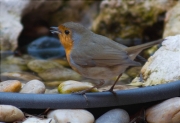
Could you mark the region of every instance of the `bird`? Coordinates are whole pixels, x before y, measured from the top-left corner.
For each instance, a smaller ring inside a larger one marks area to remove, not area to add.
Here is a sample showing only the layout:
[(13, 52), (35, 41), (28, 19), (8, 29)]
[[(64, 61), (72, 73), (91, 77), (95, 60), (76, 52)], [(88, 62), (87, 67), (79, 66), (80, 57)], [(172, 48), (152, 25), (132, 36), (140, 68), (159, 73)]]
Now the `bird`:
[(93, 88), (102, 86), (105, 82), (105, 80), (109, 80), (113, 77), (118, 76), (116, 80), (112, 85), (109, 91), (113, 92), (113, 89), (117, 82), (121, 76), (129, 66), (140, 66), (142, 65), (138, 62), (134, 61), (134, 60), (139, 53), (143, 50), (157, 44), (161, 43), (164, 39), (161, 39), (143, 44), (135, 46), (128, 47), (119, 43), (116, 42), (102, 35), (97, 34), (86, 28), (82, 25), (80, 23), (72, 22), (67, 22), (62, 24), (57, 27), (51, 27), (50, 32), (58, 35), (61, 43), (65, 49), (66, 55), (67, 60), (70, 65), (72, 68), (74, 70), (83, 76), (90, 79), (99, 80), (99, 83), (94, 86), (91, 88), (84, 91), (84, 92), (88, 92), (89, 91)]

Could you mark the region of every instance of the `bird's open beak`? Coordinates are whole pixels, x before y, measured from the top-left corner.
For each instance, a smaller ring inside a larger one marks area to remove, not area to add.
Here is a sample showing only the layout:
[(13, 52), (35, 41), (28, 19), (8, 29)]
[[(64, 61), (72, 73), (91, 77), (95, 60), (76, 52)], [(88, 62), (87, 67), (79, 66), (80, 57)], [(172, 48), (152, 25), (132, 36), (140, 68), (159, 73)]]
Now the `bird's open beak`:
[(50, 29), (51, 33), (56, 34), (61, 34), (61, 31), (57, 28), (59, 27), (50, 27)]

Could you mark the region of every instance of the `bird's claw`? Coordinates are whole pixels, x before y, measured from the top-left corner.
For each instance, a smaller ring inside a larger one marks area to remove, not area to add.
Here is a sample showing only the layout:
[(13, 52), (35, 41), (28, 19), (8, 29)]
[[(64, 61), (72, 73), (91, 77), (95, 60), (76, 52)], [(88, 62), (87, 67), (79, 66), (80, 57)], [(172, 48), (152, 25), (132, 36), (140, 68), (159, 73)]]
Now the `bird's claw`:
[(107, 91), (110, 92), (114, 95), (116, 96), (115, 90), (114, 92), (113, 89), (112, 90), (111, 88)]
[(81, 95), (85, 98), (87, 106), (89, 105), (89, 103), (88, 99), (86, 95), (87, 90), (82, 90), (84, 91), (74, 92), (71, 94), (77, 95)]

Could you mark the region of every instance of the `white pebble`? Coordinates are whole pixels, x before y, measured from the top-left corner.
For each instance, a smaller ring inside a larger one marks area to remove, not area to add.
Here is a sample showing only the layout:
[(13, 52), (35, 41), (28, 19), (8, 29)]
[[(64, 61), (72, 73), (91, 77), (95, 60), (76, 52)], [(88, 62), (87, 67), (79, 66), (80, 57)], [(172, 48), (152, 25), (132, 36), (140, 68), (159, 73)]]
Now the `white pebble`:
[(46, 116), (49, 118), (55, 118), (53, 119), (57, 122), (55, 123), (94, 123), (94, 116), (89, 112), (85, 110), (81, 109), (58, 109), (53, 111), (52, 111)]
[(44, 93), (46, 88), (45, 87), (44, 83), (38, 80), (32, 80), (30, 81), (24, 85), (21, 91), (19, 92), (22, 93), (36, 93), (36, 94), (40, 93)]
[(22, 111), (14, 106), (8, 105), (0, 105), (0, 121), (5, 122), (14, 122), (20, 120), (22, 120), (24, 117), (24, 115)]
[(28, 118), (23, 122), (21, 123), (57, 123), (52, 119), (50, 118), (46, 119), (42, 118), (44, 119), (40, 118), (34, 117), (30, 117)]

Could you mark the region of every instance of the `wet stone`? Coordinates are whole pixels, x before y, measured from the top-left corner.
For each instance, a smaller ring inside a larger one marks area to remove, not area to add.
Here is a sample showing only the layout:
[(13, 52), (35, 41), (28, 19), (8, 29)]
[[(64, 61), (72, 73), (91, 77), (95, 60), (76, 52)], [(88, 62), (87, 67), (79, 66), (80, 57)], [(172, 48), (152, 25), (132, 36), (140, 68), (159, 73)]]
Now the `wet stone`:
[[(64, 94), (72, 93), (77, 92), (83, 91), (92, 87), (94, 86), (90, 83), (88, 82), (80, 82), (72, 80), (68, 80), (70, 81), (66, 81), (62, 83), (58, 86), (58, 92)], [(92, 92), (97, 92), (97, 89), (95, 88), (90, 91)]]
[(0, 92), (19, 92), (21, 88), (21, 82), (17, 80), (8, 80), (6, 81), (0, 82)]
[(41, 78), (33, 74), (25, 72), (4, 72), (6, 73), (2, 73), (1, 76), (1, 80), (5, 81), (6, 80), (18, 80), (25, 83), (29, 81), (34, 79), (41, 80)]
[(28, 53), (29, 54), (37, 58), (44, 59), (56, 58), (60, 58), (65, 57), (65, 53), (64, 49), (61, 44), (60, 45), (59, 39), (51, 37), (45, 36), (43, 37), (41, 37), (35, 40), (29, 44), (27, 49)]
[(55, 123), (94, 123), (94, 116), (89, 112), (85, 110), (81, 109), (56, 109), (58, 110), (54, 110), (48, 113), (47, 117), (50, 118), (55, 118), (53, 119), (57, 122)]
[(81, 76), (76, 72), (71, 69), (66, 68), (64, 67), (60, 64), (54, 61), (48, 60), (34, 60), (28, 63), (28, 67), (33, 71), (38, 73), (39, 77), (41, 77), (45, 82), (54, 81), (71, 80), (71, 79), (74, 80), (80, 80), (81, 78)]
[(48, 60), (33, 60), (29, 62), (28, 65), (29, 69), (30, 69), (35, 72), (40, 73), (45, 71), (48, 70), (56, 68), (62, 69), (64, 67), (62, 65), (52, 61)]

